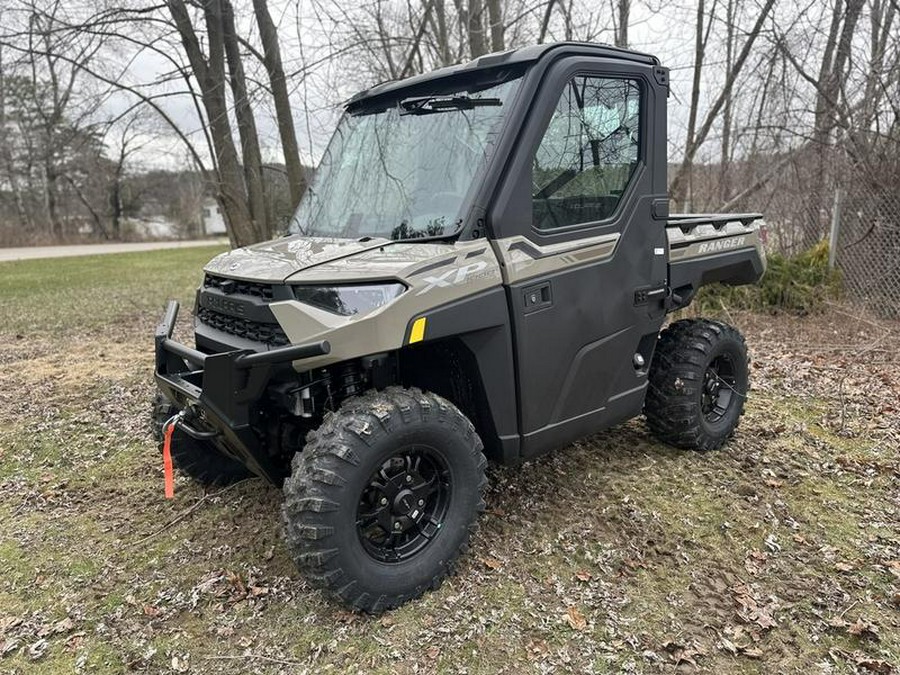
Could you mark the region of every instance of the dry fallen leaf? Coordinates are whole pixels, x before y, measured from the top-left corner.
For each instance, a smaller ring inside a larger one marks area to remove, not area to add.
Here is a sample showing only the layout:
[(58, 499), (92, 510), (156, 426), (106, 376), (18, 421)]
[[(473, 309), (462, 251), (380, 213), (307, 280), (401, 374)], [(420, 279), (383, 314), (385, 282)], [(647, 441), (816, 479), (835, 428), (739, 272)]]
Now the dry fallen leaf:
[(251, 585), (249, 588), (251, 597), (258, 597), (268, 595), (270, 590), (268, 587)]
[(763, 659), (763, 654), (762, 650), (756, 647), (741, 647), (739, 651), (743, 655), (749, 658), (754, 659)]
[(869, 639), (877, 641), (879, 639), (877, 626), (859, 617), (856, 622), (848, 626), (847, 629), (848, 634), (855, 636), (861, 639)]
[(70, 631), (74, 628), (74, 621), (70, 617), (66, 617), (53, 625), (52, 630), (53, 634), (66, 633)]
[(580, 570), (575, 573), (575, 578), (579, 581), (584, 582), (588, 582), (593, 578), (590, 572), (586, 570)]
[(567, 611), (566, 618), (567, 621), (572, 628), (580, 631), (585, 629), (587, 624), (585, 617), (575, 606), (570, 606)]
[(49, 644), (46, 639), (41, 639), (36, 642), (28, 646), (28, 651), (29, 657), (33, 660), (40, 660), (44, 655)]
[(431, 646), (426, 650), (426, 654), (431, 660), (435, 659), (439, 656), (440, 652), (440, 648), (437, 646)]
[(854, 566), (852, 564), (844, 562), (839, 562), (835, 564), (835, 569), (841, 572), (850, 572), (854, 570)]
[(9, 616), (4, 618), (0, 619), (0, 635), (5, 634), (9, 629), (17, 626), (22, 623), (22, 618)]
[(76, 651), (82, 647), (84, 643), (86, 635), (84, 631), (80, 631), (70, 635), (66, 640), (65, 645), (66, 649), (70, 651)]
[(747, 557), (744, 562), (745, 568), (749, 574), (754, 575), (758, 574), (761, 570), (769, 555), (765, 551), (761, 551), (757, 549), (754, 549), (749, 552)]
[(857, 667), (863, 669), (882, 675), (892, 675), (894, 668), (891, 664), (883, 660), (872, 658), (855, 653), (854, 658)]
[(695, 643), (688, 645), (684, 645), (671, 641), (662, 646), (670, 655), (670, 657), (675, 665), (686, 664), (697, 666), (695, 657), (706, 655), (706, 651), (701, 647)]
[(887, 568), (894, 576), (900, 579), (900, 560), (893, 560), (886, 563)]
[(535, 640), (530, 640), (526, 646), (529, 655), (529, 659), (533, 660), (539, 658), (546, 656), (550, 650), (545, 640), (539, 639)]
[(236, 601), (246, 596), (247, 590), (245, 585), (239, 574), (231, 571), (226, 571), (225, 577), (228, 582), (234, 589), (238, 597)]
[(497, 570), (502, 567), (502, 563), (498, 560), (494, 558), (484, 557), (479, 559), (485, 566), (492, 570)]

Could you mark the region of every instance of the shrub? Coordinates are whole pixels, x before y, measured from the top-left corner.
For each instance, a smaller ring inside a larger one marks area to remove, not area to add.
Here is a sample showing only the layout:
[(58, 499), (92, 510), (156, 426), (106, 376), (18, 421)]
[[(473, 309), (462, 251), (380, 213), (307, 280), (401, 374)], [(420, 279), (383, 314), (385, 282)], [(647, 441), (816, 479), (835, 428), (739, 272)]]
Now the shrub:
[(827, 300), (839, 297), (841, 284), (840, 272), (828, 268), (829, 247), (827, 241), (822, 241), (803, 253), (790, 257), (776, 253), (768, 255), (768, 268), (761, 281), (756, 285), (732, 287), (716, 284), (701, 289), (695, 301), (700, 311), (721, 311), (723, 307), (776, 313), (783, 312), (803, 315), (822, 311)]

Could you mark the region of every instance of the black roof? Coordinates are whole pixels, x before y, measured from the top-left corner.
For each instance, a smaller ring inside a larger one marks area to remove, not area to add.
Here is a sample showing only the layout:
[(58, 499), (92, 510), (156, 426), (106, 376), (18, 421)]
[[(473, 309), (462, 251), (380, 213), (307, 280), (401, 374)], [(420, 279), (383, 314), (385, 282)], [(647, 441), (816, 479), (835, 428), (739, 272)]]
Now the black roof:
[(478, 75), (487, 71), (525, 66), (539, 60), (552, 52), (554, 55), (585, 55), (625, 60), (652, 65), (659, 65), (659, 60), (653, 55), (599, 43), (577, 42), (556, 42), (558, 43), (541, 44), (485, 55), (468, 62), (439, 69), (404, 79), (384, 82), (355, 94), (346, 104), (347, 108), (358, 107), (367, 107), (370, 102), (374, 104), (380, 99), (397, 99), (396, 93), (401, 90), (428, 88), (429, 84), (445, 79), (458, 80), (478, 79)]

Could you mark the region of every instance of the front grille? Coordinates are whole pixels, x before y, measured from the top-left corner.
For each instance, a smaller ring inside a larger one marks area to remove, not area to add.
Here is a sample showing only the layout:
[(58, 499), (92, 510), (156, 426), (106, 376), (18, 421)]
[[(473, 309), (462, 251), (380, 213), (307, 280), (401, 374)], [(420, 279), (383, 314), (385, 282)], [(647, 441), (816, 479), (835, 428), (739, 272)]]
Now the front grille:
[(221, 290), (227, 294), (237, 294), (260, 298), (269, 301), (274, 300), (274, 293), (273, 286), (269, 284), (233, 279), (228, 279), (214, 276), (207, 274), (204, 280), (204, 286), (208, 288), (213, 288)]
[(204, 307), (198, 309), (197, 317), (201, 322), (215, 329), (249, 340), (266, 344), (272, 346), (284, 346), (290, 343), (287, 336), (278, 324), (252, 321), (216, 312)]

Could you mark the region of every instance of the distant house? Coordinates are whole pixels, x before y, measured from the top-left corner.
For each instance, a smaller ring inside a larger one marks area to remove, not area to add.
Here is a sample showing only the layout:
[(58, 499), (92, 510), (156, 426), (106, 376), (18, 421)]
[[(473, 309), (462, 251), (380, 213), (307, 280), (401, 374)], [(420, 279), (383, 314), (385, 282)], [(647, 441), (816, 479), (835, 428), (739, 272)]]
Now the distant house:
[(202, 218), (203, 234), (208, 235), (221, 235), (227, 233), (224, 216), (219, 205), (214, 199), (209, 198), (203, 201), (202, 210)]

